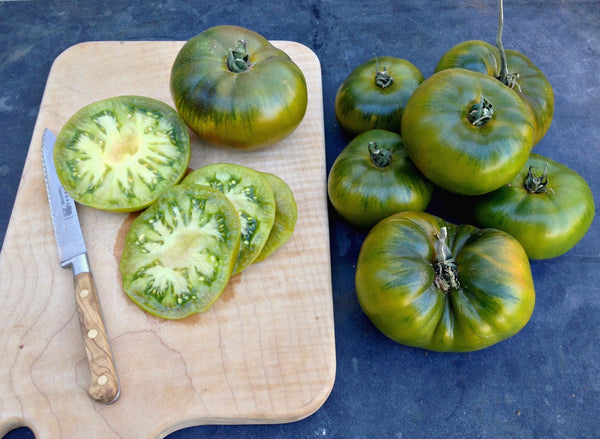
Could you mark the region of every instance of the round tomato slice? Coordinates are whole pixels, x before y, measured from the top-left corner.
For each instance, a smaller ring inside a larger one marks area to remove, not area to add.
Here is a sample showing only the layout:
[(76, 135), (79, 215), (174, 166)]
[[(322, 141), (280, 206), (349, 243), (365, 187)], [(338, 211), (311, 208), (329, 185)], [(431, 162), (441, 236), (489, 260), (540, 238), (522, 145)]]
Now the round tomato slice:
[(522, 171), (507, 184), (495, 191), (478, 198), (474, 206), (475, 219), (482, 226), (495, 228), (506, 231), (518, 239), (526, 251), (530, 259), (547, 259), (562, 255), (575, 246), (589, 230), (595, 214), (595, 206), (592, 192), (586, 181), (578, 173), (564, 165), (533, 152)]
[(93, 103), (81, 109), (71, 117), (58, 134), (54, 149), (54, 160), (59, 178), (66, 191), (79, 203), (103, 210), (124, 212), (140, 210), (148, 206), (162, 194), (180, 181), (187, 169), (190, 158), (190, 140), (187, 128), (174, 109), (162, 102), (151, 98), (139, 96), (117, 96)]
[(273, 190), (276, 203), (276, 211), (273, 226), (266, 242), (261, 252), (257, 257), (254, 262), (263, 260), (280, 247), (290, 238), (294, 231), (298, 216), (297, 205), (292, 191), (285, 181), (273, 174), (269, 173), (263, 173), (263, 176), (267, 179)]
[(134, 220), (127, 234), (120, 264), (124, 292), (140, 307), (152, 314), (167, 319), (179, 319), (207, 309), (216, 301), (227, 285), (236, 263), (240, 241), (240, 224), (236, 209), (220, 191), (211, 187), (195, 185), (177, 185), (163, 195)]
[(195, 170), (186, 176), (183, 182), (210, 186), (220, 190), (233, 204), (237, 210), (241, 224), (241, 242), (238, 260), (235, 272), (238, 273), (250, 265), (259, 255), (268, 239), (275, 220), (276, 210), (276, 203), (273, 190), (267, 179), (259, 172), (241, 165), (225, 163), (218, 163), (205, 166)]

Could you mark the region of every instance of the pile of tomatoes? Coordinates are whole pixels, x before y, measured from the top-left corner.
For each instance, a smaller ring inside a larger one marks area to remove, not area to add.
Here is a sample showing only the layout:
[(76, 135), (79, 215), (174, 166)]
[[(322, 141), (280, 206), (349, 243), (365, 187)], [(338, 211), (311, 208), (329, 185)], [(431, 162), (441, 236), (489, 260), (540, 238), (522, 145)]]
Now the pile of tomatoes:
[[(433, 74), (427, 79), (408, 60), (391, 57), (375, 58), (357, 67), (342, 83), (335, 98), (335, 110), (340, 126), (354, 137), (332, 164), (328, 181), (329, 198), (336, 211), (349, 222), (369, 230), (361, 249), (356, 270), (356, 290), (361, 308), (380, 331), (399, 343), (439, 351), (470, 351), (484, 348), (514, 335), (526, 325), (534, 309), (535, 295), (529, 260), (554, 258), (567, 252), (587, 233), (596, 211), (591, 190), (581, 175), (566, 166), (531, 150), (545, 137), (554, 113), (554, 91), (544, 74), (526, 55), (502, 48), (502, 5), (500, 1), (500, 27), (496, 47), (484, 41), (466, 41), (455, 46), (442, 56)], [(476, 225), (456, 225), (425, 212), (436, 187), (458, 196), (471, 208)]]

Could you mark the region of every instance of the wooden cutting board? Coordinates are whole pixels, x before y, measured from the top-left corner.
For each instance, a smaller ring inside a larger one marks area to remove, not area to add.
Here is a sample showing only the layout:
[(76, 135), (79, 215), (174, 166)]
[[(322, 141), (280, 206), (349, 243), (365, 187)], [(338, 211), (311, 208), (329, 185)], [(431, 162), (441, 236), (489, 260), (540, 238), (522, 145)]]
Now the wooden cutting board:
[(87, 42), (69, 48), (56, 59), (50, 72), (0, 259), (0, 436), (18, 426), (29, 426), (38, 438), (156, 438), (187, 426), (204, 424), (281, 423), (302, 419), (319, 409), (332, 390), (336, 369), (327, 206), (322, 86), (319, 60), (309, 48), (295, 42), (277, 41), (273, 43), (287, 52), (305, 73), (309, 94), (307, 114), (298, 129), (288, 138), (273, 147), (248, 153), (204, 144), (193, 135), (192, 169), (214, 162), (232, 162), (279, 175), (294, 190), (299, 212), (294, 236), (274, 254), (233, 277), (225, 292), (210, 310), (180, 321), (166, 321), (149, 315), (132, 303), (123, 293), (117, 268), (124, 238), (133, 215), (109, 213), (78, 206), (79, 213), (121, 382), (121, 396), (112, 406), (95, 403), (86, 396), (89, 374), (75, 306), (71, 269), (60, 269), (44, 184), (41, 157), (41, 134), (46, 126), (56, 134), (71, 115), (91, 102), (117, 95), (134, 94), (152, 97), (173, 105), (169, 90), (169, 70), (183, 42)]

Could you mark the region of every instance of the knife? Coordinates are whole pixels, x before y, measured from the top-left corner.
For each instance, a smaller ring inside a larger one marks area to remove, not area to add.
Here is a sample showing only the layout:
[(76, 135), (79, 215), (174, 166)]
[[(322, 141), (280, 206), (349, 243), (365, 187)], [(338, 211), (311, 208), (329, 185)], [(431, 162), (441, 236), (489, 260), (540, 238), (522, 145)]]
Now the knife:
[(73, 271), (76, 304), (91, 376), (91, 380), (88, 390), (89, 397), (98, 402), (108, 404), (115, 402), (120, 395), (120, 386), (109, 340), (104, 323), (93, 276), (91, 272), (84, 240), (80, 225), (74, 200), (65, 190), (58, 178), (54, 163), (53, 152), (56, 137), (49, 129), (44, 130), (42, 142), (42, 160), (49, 203), (61, 267), (66, 268), (70, 266)]

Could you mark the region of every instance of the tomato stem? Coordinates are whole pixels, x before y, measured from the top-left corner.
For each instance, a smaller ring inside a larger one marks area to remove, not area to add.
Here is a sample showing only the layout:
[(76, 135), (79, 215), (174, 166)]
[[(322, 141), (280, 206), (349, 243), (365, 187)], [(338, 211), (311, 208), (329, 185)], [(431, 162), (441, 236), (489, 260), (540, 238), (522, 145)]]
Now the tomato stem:
[(434, 278), (434, 283), (436, 287), (444, 291), (445, 294), (454, 288), (455, 289), (461, 287), (458, 278), (458, 271), (450, 248), (447, 243), (447, 227), (442, 227), (439, 233), (435, 234), (437, 240), (436, 240), (434, 245), (435, 259), (434, 264), (433, 264), (436, 274)]
[(492, 119), (493, 113), (493, 106), (482, 94), (480, 100), (480, 101), (472, 106), (468, 114), (468, 118), (471, 123), (475, 126), (479, 127), (484, 125)]
[(393, 152), (393, 148), (388, 146), (381, 147), (377, 145), (377, 143), (371, 140), (368, 145), (369, 154), (372, 162), (376, 167), (381, 168), (387, 167), (391, 162)]
[(229, 50), (229, 54), (227, 58), (227, 66), (230, 71), (234, 73), (241, 73), (246, 71), (250, 68), (251, 64), (249, 61), (249, 53), (247, 49), (247, 45), (246, 41), (242, 39), (238, 41), (235, 48)]
[(544, 193), (547, 192), (548, 178), (548, 163), (546, 163), (544, 170), (541, 176), (538, 177), (533, 171), (536, 166), (530, 166), (524, 182), (524, 185), (528, 192), (534, 194)]
[(376, 57), (376, 66), (375, 85), (380, 88), (384, 89), (388, 87), (393, 84), (393, 78), (387, 71), (387, 67), (384, 65), (383, 70), (379, 71), (379, 63)]
[(519, 73), (508, 73), (508, 64), (506, 55), (502, 40), (504, 17), (503, 0), (499, 0), (499, 12), (498, 27), (496, 41), (496, 45), (500, 54), (500, 68), (496, 78), (511, 89), (517, 88), (520, 93), (521, 89), (518, 83)]

